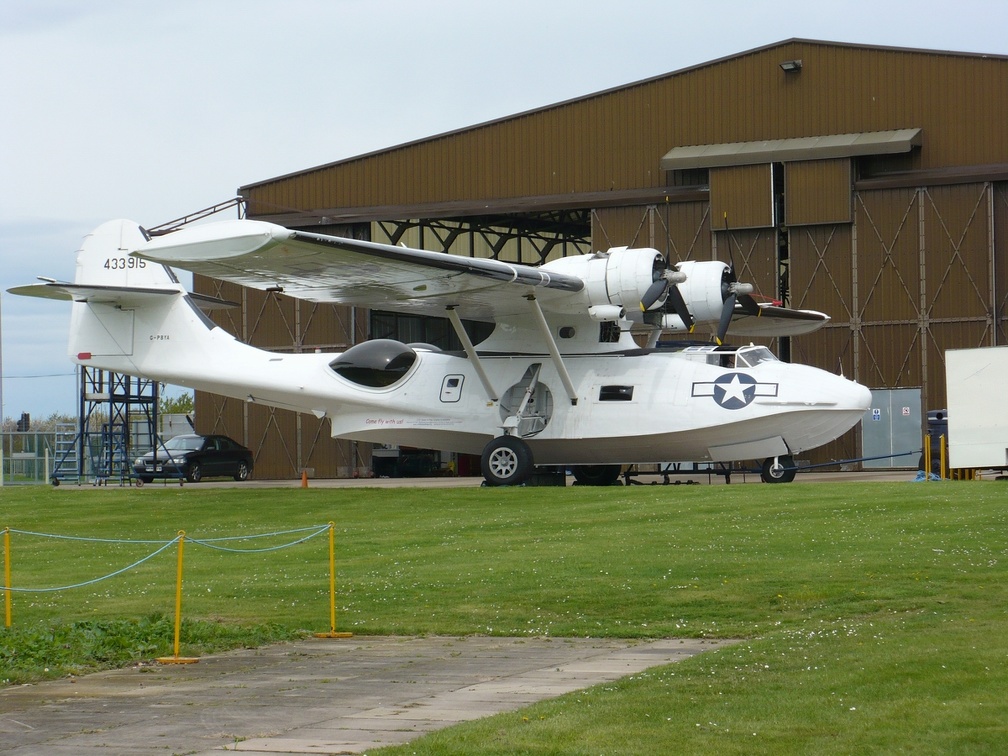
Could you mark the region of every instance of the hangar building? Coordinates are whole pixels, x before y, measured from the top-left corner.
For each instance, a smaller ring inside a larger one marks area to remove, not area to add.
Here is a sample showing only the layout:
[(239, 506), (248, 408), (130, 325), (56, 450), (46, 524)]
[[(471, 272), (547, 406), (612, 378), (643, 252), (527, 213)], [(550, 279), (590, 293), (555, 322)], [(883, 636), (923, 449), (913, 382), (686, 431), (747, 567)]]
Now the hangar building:
[[(294, 228), (527, 263), (622, 245), (654, 247), (674, 260), (715, 258), (733, 262), (738, 276), (765, 297), (831, 314), (831, 323), (815, 334), (768, 342), (782, 358), (841, 372), (872, 388), (920, 387), (925, 407), (945, 407), (944, 350), (1008, 343), (1008, 57), (791, 39), (635, 83), (239, 188), (248, 216)], [(447, 322), (306, 302), (197, 277), (196, 290), (243, 303), (241, 308), (214, 314), (219, 323), (250, 344), (279, 351), (340, 350), (372, 336), (453, 346)], [(305, 467), (321, 478), (364, 474), (372, 465), (370, 445), (332, 440), (325, 421), (201, 393), (196, 397), (200, 430), (228, 433), (256, 451), (258, 477), (296, 478)], [(816, 463), (860, 455), (858, 429), (810, 455)]]

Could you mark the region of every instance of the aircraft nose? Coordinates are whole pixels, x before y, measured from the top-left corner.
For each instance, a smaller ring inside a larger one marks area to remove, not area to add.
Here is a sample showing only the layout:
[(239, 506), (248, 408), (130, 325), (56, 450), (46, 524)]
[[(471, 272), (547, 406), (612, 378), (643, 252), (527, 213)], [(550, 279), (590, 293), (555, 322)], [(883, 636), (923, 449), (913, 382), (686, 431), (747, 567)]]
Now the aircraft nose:
[(852, 407), (858, 407), (863, 411), (867, 411), (871, 405), (872, 395), (871, 391), (865, 386), (854, 381), (848, 381), (849, 387), (849, 398)]

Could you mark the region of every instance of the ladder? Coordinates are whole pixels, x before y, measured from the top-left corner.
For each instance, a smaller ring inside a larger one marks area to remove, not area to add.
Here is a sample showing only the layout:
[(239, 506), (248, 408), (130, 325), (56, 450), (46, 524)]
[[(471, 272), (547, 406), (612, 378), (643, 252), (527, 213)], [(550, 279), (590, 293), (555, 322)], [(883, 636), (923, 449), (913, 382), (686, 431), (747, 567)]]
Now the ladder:
[(63, 481), (81, 483), (81, 474), (79, 448), (80, 433), (74, 424), (67, 423), (57, 423), (55, 431), (54, 463), (50, 481), (56, 486)]
[(127, 450), (126, 425), (119, 423), (106, 423), (102, 425), (97, 455), (92, 458), (92, 468), (94, 472), (94, 486), (108, 485), (109, 479), (117, 479), (120, 485), (130, 478), (132, 472), (128, 457)]

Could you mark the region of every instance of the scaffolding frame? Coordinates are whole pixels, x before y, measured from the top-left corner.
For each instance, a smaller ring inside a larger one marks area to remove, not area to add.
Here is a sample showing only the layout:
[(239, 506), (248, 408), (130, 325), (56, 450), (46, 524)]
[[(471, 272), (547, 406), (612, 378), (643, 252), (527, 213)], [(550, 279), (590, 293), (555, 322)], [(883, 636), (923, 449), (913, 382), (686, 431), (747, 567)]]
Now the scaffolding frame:
[(117, 480), (119, 485), (133, 484), (133, 459), (153, 448), (158, 440), (158, 421), (160, 384), (149, 379), (80, 366), (78, 370), (79, 406), (77, 432), (71, 443), (64, 444), (54, 464), (51, 480), (54, 486), (64, 482), (83, 483), (89, 481), (98, 486)]

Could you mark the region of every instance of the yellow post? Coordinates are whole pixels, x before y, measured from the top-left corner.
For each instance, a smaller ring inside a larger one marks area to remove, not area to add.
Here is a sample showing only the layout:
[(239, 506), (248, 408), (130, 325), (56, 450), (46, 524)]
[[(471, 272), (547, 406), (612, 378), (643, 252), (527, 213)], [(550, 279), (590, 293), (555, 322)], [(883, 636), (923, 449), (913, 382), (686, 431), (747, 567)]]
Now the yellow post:
[(330, 631), (327, 633), (317, 633), (315, 637), (322, 638), (351, 638), (353, 634), (349, 632), (336, 632), (336, 610), (335, 571), (334, 522), (329, 522), (329, 566), (330, 572), (329, 576), (330, 598)]
[(944, 480), (946, 477), (946, 438), (944, 434), (939, 436), (940, 448), (940, 478)]
[(930, 440), (931, 438), (930, 433), (926, 433), (924, 437), (923, 453), (924, 465), (924, 470), (925, 474), (924, 479), (926, 481), (930, 479), (932, 459), (931, 458), (931, 447)]
[(5, 601), (5, 626), (9, 628), (12, 624), (12, 595), (11, 572), (11, 558), (10, 535), (9, 527), (5, 527), (4, 532), (4, 557)]
[(185, 533), (181, 529), (178, 534), (177, 576), (175, 606), (174, 649), (174, 657), (164, 657), (156, 660), (162, 664), (186, 664), (199, 662), (197, 658), (179, 657), (180, 642), (181, 607), (182, 593), (183, 560)]

